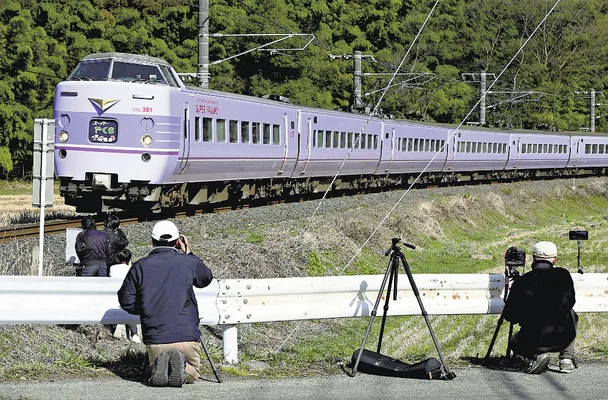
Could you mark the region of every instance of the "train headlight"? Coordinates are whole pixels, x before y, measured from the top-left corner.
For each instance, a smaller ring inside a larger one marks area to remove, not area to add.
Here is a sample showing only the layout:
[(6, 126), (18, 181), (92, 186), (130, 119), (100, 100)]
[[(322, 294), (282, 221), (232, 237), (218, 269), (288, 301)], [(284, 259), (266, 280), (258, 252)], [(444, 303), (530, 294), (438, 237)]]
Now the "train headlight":
[(143, 137), (142, 135), (141, 142), (142, 144), (147, 147), (151, 145), (153, 141), (153, 140), (152, 136), (148, 135), (144, 135)]
[(63, 143), (67, 142), (69, 138), (69, 135), (67, 131), (65, 130), (61, 130), (58, 136), (60, 142)]

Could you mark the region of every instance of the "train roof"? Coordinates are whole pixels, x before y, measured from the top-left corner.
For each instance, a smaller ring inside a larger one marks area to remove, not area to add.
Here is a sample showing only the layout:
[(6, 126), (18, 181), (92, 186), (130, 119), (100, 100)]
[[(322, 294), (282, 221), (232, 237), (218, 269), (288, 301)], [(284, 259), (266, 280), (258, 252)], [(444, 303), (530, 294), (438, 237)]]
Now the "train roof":
[(105, 59), (111, 59), (128, 62), (141, 62), (149, 64), (154, 64), (165, 65), (171, 67), (169, 63), (163, 59), (146, 55), (142, 55), (126, 53), (114, 52), (107, 52), (105, 53), (96, 53), (90, 54), (82, 58), (81, 62), (82, 61)]

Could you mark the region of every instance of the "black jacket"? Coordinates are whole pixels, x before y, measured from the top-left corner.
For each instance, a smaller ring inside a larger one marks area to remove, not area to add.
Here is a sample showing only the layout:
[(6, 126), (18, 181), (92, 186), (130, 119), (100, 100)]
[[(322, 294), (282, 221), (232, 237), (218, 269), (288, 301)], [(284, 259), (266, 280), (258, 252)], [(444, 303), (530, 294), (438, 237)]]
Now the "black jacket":
[(135, 262), (126, 276), (118, 293), (118, 297), (121, 308), (130, 313), (141, 316), (143, 338), (144, 344), (162, 344), (189, 341), (200, 341), (198, 306), (193, 287), (203, 288), (209, 285), (213, 278), (211, 270), (196, 256), (183, 254), (172, 248), (166, 247), (155, 247), (148, 256)]
[(533, 263), (531, 271), (515, 279), (507, 298), (503, 313), (503, 317), (508, 321), (519, 324), (518, 342), (530, 349), (541, 348), (564, 348), (575, 339), (576, 333), (574, 321), (576, 314), (571, 311), (575, 303), (575, 293), (573, 281), (570, 273), (565, 268), (555, 267), (547, 260), (538, 260)]
[(118, 263), (116, 259), (116, 254), (121, 250), (127, 247), (129, 243), (125, 233), (120, 229), (113, 230), (106, 228), (102, 231), (107, 235), (110, 245), (110, 254), (106, 262), (107, 266), (110, 267), (113, 265)]
[(94, 228), (88, 228), (78, 233), (75, 244), (75, 249), (79, 259), (80, 265), (84, 267), (97, 266), (107, 266), (107, 261), (110, 256), (110, 243), (105, 233)]

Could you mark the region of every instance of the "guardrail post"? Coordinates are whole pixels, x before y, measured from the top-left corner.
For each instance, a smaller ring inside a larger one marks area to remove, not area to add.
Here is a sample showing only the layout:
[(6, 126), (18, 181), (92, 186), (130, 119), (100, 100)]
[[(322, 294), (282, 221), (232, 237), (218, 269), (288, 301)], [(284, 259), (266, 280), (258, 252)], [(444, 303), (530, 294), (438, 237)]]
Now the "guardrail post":
[(223, 358), (225, 364), (238, 364), (238, 344), (237, 325), (231, 324), (222, 324), (223, 352)]

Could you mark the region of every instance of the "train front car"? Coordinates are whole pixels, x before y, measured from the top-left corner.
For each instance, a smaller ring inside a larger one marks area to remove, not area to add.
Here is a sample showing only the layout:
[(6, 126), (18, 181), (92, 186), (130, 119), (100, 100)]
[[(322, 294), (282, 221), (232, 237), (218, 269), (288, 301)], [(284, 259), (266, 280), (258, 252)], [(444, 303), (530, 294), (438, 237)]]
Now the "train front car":
[(142, 207), (148, 210), (158, 206), (161, 184), (169, 178), (177, 163), (180, 149), (181, 118), (179, 112), (172, 114), (171, 99), (179, 96), (183, 85), (169, 64), (162, 60), (152, 57), (118, 53), (98, 53), (84, 57), (66, 80), (57, 85), (55, 96), (54, 115), (56, 122), (55, 153), (55, 172), (60, 181), (60, 192), (68, 205), (74, 205), (79, 212), (108, 212)]

